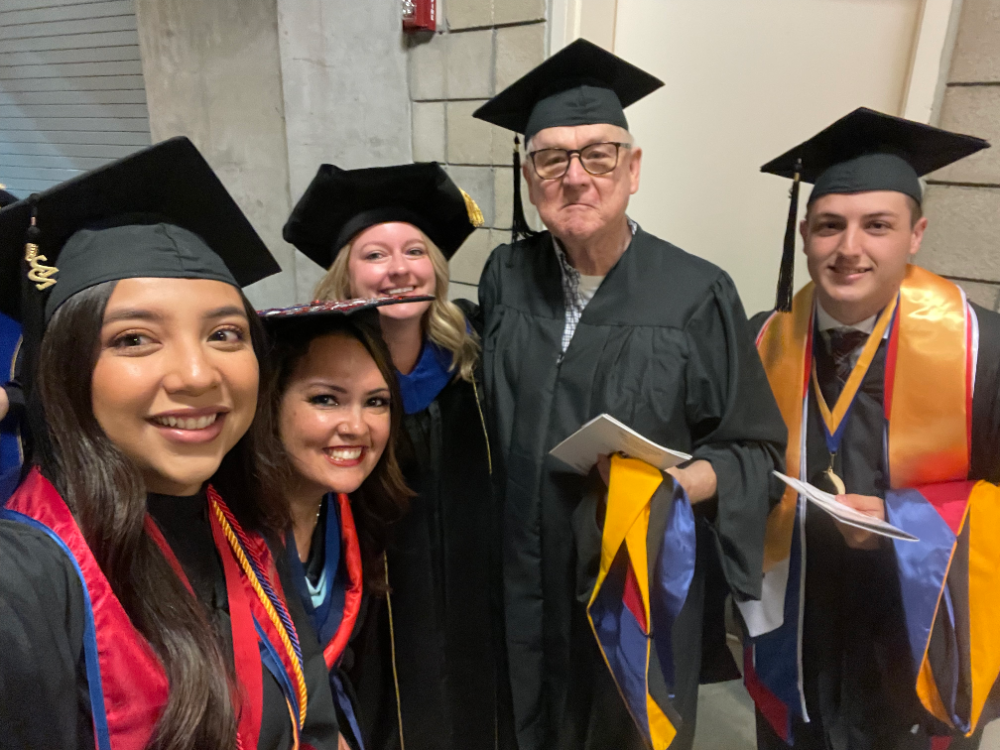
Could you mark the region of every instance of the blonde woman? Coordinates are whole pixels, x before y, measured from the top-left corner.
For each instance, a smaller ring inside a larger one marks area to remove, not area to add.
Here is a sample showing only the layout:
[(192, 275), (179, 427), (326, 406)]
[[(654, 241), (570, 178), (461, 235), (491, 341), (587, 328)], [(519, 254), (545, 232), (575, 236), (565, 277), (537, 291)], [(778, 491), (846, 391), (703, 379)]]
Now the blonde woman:
[(349, 672), (357, 692), (359, 719), (367, 750), (406, 746), (410, 750), (449, 748), (514, 748), (508, 683), (504, 666), (498, 513), (491, 485), (491, 463), (479, 377), (479, 339), (470, 322), (478, 316), (473, 305), (448, 302), (448, 261), (482, 220), (479, 210), (436, 163), (346, 171), (324, 164), (285, 225), (284, 238), (329, 271), (317, 287), (316, 297), (327, 300), (407, 295), (426, 299), (379, 308), (381, 328), (393, 362), (403, 402), (403, 431), (397, 453), (408, 484), (416, 493), (403, 520), (392, 527), (385, 570), (390, 593), (386, 599), (371, 599)]

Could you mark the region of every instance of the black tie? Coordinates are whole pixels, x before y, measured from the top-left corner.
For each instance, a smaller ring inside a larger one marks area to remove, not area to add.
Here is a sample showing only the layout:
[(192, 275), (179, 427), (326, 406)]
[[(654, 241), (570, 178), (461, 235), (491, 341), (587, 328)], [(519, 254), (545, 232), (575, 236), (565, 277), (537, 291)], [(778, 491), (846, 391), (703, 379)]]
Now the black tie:
[(852, 354), (867, 341), (869, 334), (856, 329), (839, 328), (828, 331), (829, 350), (834, 362), (837, 380), (836, 393), (838, 398), (852, 371)]

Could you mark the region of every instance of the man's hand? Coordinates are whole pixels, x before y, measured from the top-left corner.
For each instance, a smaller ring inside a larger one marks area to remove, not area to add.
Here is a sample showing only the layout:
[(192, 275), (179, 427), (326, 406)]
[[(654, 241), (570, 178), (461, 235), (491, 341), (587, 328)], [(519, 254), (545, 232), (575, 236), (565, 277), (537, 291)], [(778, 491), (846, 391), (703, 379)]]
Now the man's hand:
[[(666, 473), (670, 474), (684, 489), (692, 505), (714, 497), (717, 491), (717, 479), (711, 463), (705, 460), (696, 460), (684, 468), (676, 468), (668, 469)], [(598, 456), (597, 467), (602, 480), (607, 487), (610, 482), (610, 457), (605, 455)]]
[(2, 421), (7, 415), (9, 408), (9, 400), (6, 391), (7, 390), (0, 386), (0, 421)]
[(685, 491), (691, 504), (693, 505), (715, 497), (717, 490), (717, 478), (711, 463), (705, 460), (700, 459), (692, 462), (684, 468), (669, 468), (666, 473), (670, 474)]
[[(885, 521), (885, 501), (878, 497), (853, 494), (836, 495), (837, 501), (866, 515), (879, 520)], [(837, 526), (849, 547), (861, 550), (873, 550), (878, 549), (879, 545), (878, 535), (868, 531), (836, 521)]]

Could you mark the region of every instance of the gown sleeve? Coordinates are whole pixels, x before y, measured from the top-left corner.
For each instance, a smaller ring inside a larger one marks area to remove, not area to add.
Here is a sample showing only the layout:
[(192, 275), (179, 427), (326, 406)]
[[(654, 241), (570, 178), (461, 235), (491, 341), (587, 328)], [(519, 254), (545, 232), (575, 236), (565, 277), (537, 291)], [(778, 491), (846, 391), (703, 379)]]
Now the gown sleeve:
[(1000, 314), (972, 305), (977, 318), (979, 333), (979, 345), (973, 403), (972, 442), (970, 478), (987, 480), (993, 483), (1000, 483)]
[(770, 479), (772, 469), (783, 468), (787, 433), (754, 344), (749, 324), (733, 283), (726, 274), (721, 274), (704, 301), (686, 322), (685, 333), (689, 354), (686, 372), (686, 418), (692, 434), (695, 458), (710, 461), (716, 474), (718, 490), (713, 529), (723, 572), (734, 596), (741, 600), (759, 598), (761, 592), (764, 536), (767, 516), (773, 503)]
[(80, 686), (79, 675), (83, 667), (83, 640), (84, 618), (83, 588), (70, 562), (54, 542), (41, 532), (11, 521), (0, 521), (0, 747), (61, 749), (93, 746), (89, 701)]
[(284, 549), (274, 553), (282, 587), (285, 593), (289, 612), (297, 631), (302, 652), (304, 672), (308, 694), (307, 716), (302, 735), (302, 743), (317, 750), (337, 750), (339, 735), (337, 718), (330, 686), (329, 677), (322, 651), (319, 646), (317, 637), (299, 599), (288, 569)]

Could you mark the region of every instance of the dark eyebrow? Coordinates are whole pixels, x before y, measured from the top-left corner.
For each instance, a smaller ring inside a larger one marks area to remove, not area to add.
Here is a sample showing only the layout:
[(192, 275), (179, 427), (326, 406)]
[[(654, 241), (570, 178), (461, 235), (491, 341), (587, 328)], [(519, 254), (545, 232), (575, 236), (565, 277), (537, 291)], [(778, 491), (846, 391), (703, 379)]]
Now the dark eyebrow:
[(162, 320), (162, 316), (152, 311), (143, 309), (133, 308), (123, 308), (106, 313), (103, 322), (104, 325), (124, 320), (139, 320), (158, 321)]
[(203, 317), (206, 319), (214, 319), (232, 316), (237, 316), (246, 319), (247, 317), (246, 311), (243, 308), (232, 305), (218, 308), (207, 313)]
[(869, 219), (883, 217), (895, 218), (899, 216), (897, 212), (889, 210), (882, 210), (866, 214), (865, 214), (864, 218)]
[[(106, 325), (125, 320), (142, 320), (156, 322), (160, 322), (164, 319), (162, 315), (151, 310), (139, 308), (123, 308), (106, 313), (102, 325)], [(213, 320), (226, 317), (237, 316), (247, 319), (246, 311), (237, 306), (231, 305), (217, 308), (206, 313), (203, 317), (207, 320)]]

